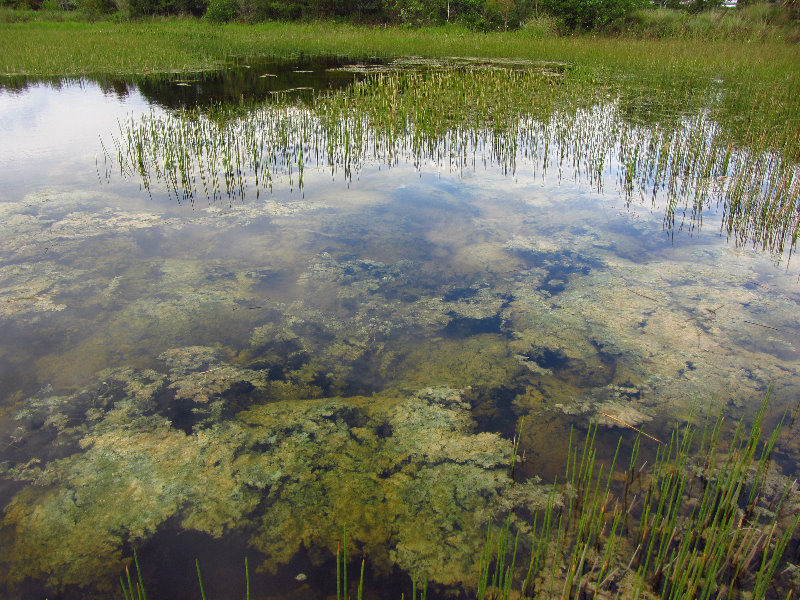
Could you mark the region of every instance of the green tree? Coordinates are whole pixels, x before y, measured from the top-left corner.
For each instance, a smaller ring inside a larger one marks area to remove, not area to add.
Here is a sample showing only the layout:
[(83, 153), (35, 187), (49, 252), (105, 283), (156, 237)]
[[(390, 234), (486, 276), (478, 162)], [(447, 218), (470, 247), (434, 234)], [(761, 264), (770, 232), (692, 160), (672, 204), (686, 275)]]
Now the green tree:
[(497, 19), (502, 21), (504, 30), (508, 30), (509, 19), (513, 14), (516, 7), (514, 0), (487, 0), (486, 5), (486, 11), (492, 20)]
[(589, 30), (598, 29), (630, 14), (635, 10), (643, 6), (645, 0), (543, 0), (541, 6), (545, 11), (559, 19), (565, 29), (572, 30)]
[(404, 25), (419, 26), (429, 25), (443, 22), (446, 18), (447, 5), (446, 0), (387, 0), (387, 12), (393, 21)]

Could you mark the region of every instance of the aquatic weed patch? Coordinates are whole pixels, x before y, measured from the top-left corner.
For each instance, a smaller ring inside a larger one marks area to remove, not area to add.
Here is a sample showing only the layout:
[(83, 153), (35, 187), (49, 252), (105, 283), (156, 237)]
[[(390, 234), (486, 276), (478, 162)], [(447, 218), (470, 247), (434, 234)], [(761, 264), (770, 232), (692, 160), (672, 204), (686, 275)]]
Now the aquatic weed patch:
[[(676, 426), (666, 444), (642, 431), (625, 450), (621, 436), (611, 462), (599, 460), (596, 442), (597, 422), (590, 424), (582, 444), (571, 434), (563, 481), (554, 483), (543, 505), (533, 509), (529, 524), (510, 514), (489, 519), (484, 542), (476, 563), (477, 577), (457, 589), (480, 599), (617, 597), (674, 599), (745, 594), (755, 599), (791, 597), (798, 576), (789, 556), (790, 544), (796, 543), (800, 518), (800, 492), (796, 482), (776, 475), (770, 464), (776, 440), (781, 434), (783, 421), (764, 440), (762, 427), (769, 394), (748, 431), (741, 421), (732, 432), (725, 430), (723, 414)], [(352, 527), (345, 526), (335, 542), (336, 598), (347, 598), (352, 586), (360, 599), (364, 591), (364, 565), (372, 556), (366, 547), (348, 549), (348, 530), (353, 541)], [(443, 581), (437, 572), (420, 574), (416, 568), (409, 571), (411, 597), (427, 597), (429, 584)], [(135, 586), (128, 569), (120, 582), (126, 599), (145, 596), (138, 556), (134, 551)], [(658, 445), (652, 467), (639, 456), (642, 444)], [(514, 463), (521, 458), (518, 436), (511, 450), (509, 477), (514, 478)], [(357, 586), (352, 576), (348, 582), (353, 563), (361, 565)], [(626, 468), (616, 462), (623, 452), (630, 452)], [(245, 557), (245, 575), (250, 593), (248, 566)], [(360, 561), (348, 560), (348, 553), (361, 557)], [(203, 585), (198, 563), (197, 569), (201, 590)]]
[[(630, 598), (678, 598), (747, 594), (754, 598), (791, 597), (797, 578), (787, 550), (797, 539), (800, 516), (798, 482), (770, 474), (773, 448), (782, 430), (783, 422), (764, 440), (763, 421), (770, 393), (748, 431), (740, 421), (733, 432), (723, 433), (723, 414), (707, 417), (700, 427), (692, 423), (676, 426), (666, 444), (642, 432), (633, 443), (628, 467), (621, 471), (617, 462), (622, 444), (621, 439), (610, 463), (599, 461), (595, 444), (596, 426), (588, 428), (583, 444), (571, 443), (562, 486), (566, 499), (557, 506), (559, 485), (553, 485), (553, 495), (546, 508), (534, 513), (531, 538), (526, 539), (507, 525), (488, 532), (482, 562), (478, 598), (508, 598), (515, 594), (537, 598), (625, 597)], [(639, 458), (640, 444), (659, 444), (651, 467)]]
[[(739, 244), (751, 244), (777, 254), (790, 253), (800, 235), (798, 144), (790, 131), (761, 130), (757, 125), (744, 128), (730, 116), (730, 97), (744, 93), (712, 83), (673, 90), (641, 86), (630, 90), (610, 82), (598, 82), (591, 73), (561, 65), (514, 69), (490, 64), (484, 68), (447, 67), (370, 74), (347, 89), (318, 95), (306, 103), (284, 93), (265, 105), (246, 107), (213, 106), (208, 112), (191, 108), (168, 114), (154, 114), (125, 122), (106, 148), (106, 175), (117, 168), (124, 176), (139, 178), (149, 191), (153, 180), (179, 201), (240, 201), (248, 194), (271, 190), (276, 181), (303, 189), (305, 172), (310, 168), (351, 180), (369, 165), (426, 164), (456, 174), (492, 166), (511, 176), (530, 172), (535, 177), (577, 180), (599, 191), (612, 187), (631, 202), (647, 201), (663, 212), (665, 229), (700, 227), (704, 211), (719, 206), (724, 212), (722, 230)], [(757, 123), (759, 114), (751, 114), (746, 123)]]
[[(118, 370), (104, 373), (103, 382), (72, 398), (73, 406), (52, 397), (39, 399), (26, 409), (37, 415), (48, 415), (46, 428), (59, 443), (81, 448), (64, 458), (48, 461), (34, 459), (16, 464), (3, 463), (3, 476), (32, 483), (17, 495), (5, 509), (4, 530), (10, 537), (0, 553), (3, 577), (9, 590), (29, 577), (44, 578), (53, 589), (89, 584), (87, 572), (100, 588), (112, 582), (126, 545), (144, 543), (171, 519), (184, 531), (204, 532), (215, 538), (234, 531), (247, 531), (248, 544), (266, 557), (262, 567), (273, 572), (287, 563), (303, 548), (331, 548), (345, 522), (353, 544), (371, 557), (373, 567), (386, 573), (396, 566), (452, 586), (475, 577), (482, 524), (514, 506), (535, 506), (544, 500), (543, 488), (534, 480), (513, 486), (507, 472), (513, 447), (497, 434), (475, 432), (468, 405), (458, 390), (440, 387), (423, 389), (407, 398), (394, 393), (371, 396), (256, 402), (256, 397), (268, 398), (270, 383), (263, 370), (239, 368), (220, 362), (212, 348), (177, 348), (160, 356), (171, 374)], [(171, 397), (187, 397), (199, 417), (187, 433), (170, 415)], [(232, 417), (223, 409), (232, 402), (227, 391), (249, 383), (248, 406)], [(217, 381), (219, 390), (206, 400), (197, 393)], [(77, 425), (68, 416), (82, 409), (87, 418)]]

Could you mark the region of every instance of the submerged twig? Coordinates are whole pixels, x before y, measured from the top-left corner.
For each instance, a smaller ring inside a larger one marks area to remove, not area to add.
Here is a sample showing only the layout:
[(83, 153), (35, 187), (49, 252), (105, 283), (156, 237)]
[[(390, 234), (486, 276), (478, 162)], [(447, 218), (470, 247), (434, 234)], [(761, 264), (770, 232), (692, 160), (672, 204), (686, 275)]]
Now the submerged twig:
[(620, 419), (611, 415), (598, 411), (602, 415), (613, 420), (618, 422), (623, 425), (643, 435), (660, 444), (665, 443), (651, 435)]
[(650, 296), (634, 291), (633, 289), (627, 288), (629, 292), (630, 292), (638, 296), (645, 298), (654, 302), (660, 302), (659, 300)]
[(744, 323), (746, 323), (764, 328), (773, 330), (777, 331), (781, 331), (778, 328), (764, 324), (747, 320), (743, 320)]

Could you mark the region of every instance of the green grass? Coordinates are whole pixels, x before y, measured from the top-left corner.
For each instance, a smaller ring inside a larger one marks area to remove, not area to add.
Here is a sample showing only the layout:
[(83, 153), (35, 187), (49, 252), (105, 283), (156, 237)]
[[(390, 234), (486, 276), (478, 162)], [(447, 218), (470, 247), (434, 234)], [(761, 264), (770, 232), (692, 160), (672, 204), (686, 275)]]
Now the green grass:
[(395, 28), (388, 29), (329, 23), (267, 23), (256, 25), (214, 25), (195, 19), (169, 19), (130, 23), (34, 22), (0, 24), (0, 72), (44, 76), (73, 76), (105, 73), (126, 74), (206, 69), (219, 65), (231, 56), (264, 56), (289, 57), (304, 53), (308, 55), (333, 54), (351, 56), (401, 56), (406, 55), (503, 57), (563, 61), (598, 71), (622, 71), (653, 75), (723, 77), (746, 73), (758, 79), (770, 79), (797, 72), (800, 59), (794, 47), (779, 42), (744, 46), (738, 42), (720, 42), (673, 40), (641, 40), (589, 37), (543, 38), (534, 30), (481, 34), (454, 26), (414, 30)]
[(639, 10), (617, 26), (618, 32), (626, 36), (648, 38), (667, 38), (740, 41), (745, 42), (781, 41), (791, 43), (800, 42), (800, 24), (790, 19), (786, 11), (777, 3), (761, 2), (735, 10), (719, 9), (693, 14), (683, 10), (659, 8)]

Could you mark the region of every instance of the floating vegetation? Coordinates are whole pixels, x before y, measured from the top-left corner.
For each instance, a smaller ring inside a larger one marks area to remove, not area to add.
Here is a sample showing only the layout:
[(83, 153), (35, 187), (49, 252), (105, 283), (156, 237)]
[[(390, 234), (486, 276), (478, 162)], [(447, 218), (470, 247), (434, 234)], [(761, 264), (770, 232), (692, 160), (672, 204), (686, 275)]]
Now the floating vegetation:
[[(50, 414), (43, 428), (72, 453), (62, 458), (0, 464), (3, 477), (31, 483), (14, 497), (4, 513), (4, 543), (0, 552), (0, 576), (12, 588), (29, 577), (46, 578), (53, 589), (85, 584), (89, 572), (100, 588), (112, 582), (126, 543), (145, 543), (171, 518), (185, 531), (203, 532), (217, 538), (231, 532), (246, 532), (248, 544), (266, 557), (261, 567), (273, 572), (290, 561), (301, 548), (330, 547), (346, 522), (351, 543), (370, 556), (371, 564), (382, 573), (397, 567), (452, 586), (474, 578), (483, 524), (514, 508), (543, 506), (548, 494), (535, 478), (515, 485), (509, 475), (513, 444), (494, 433), (473, 433), (474, 422), (461, 392), (447, 388), (427, 388), (409, 396), (386, 393), (365, 398), (333, 398), (258, 402), (266, 384), (263, 371), (247, 370), (228, 374), (228, 384), (208, 411), (200, 399), (184, 418), (197, 421), (188, 433), (181, 430), (171, 391), (201, 386), (202, 370), (183, 373), (181, 360), (203, 361), (203, 349), (187, 348), (162, 357), (172, 365), (170, 380), (151, 372), (107, 372), (98, 387), (68, 399), (52, 398), (33, 408)], [(230, 416), (245, 377), (249, 407)]]
[(600, 191), (613, 182), (616, 190), (630, 200), (647, 198), (664, 212), (664, 228), (700, 227), (705, 209), (721, 204), (724, 214), (722, 229), (739, 244), (751, 244), (777, 254), (792, 250), (800, 234), (800, 168), (797, 163), (797, 140), (788, 136), (772, 145), (755, 131), (728, 128), (717, 116), (727, 91), (701, 88), (670, 91), (644, 88), (640, 96), (601, 84), (583, 73), (548, 69), (462, 69), (454, 67), (407, 72), (372, 73), (346, 90), (322, 93), (307, 102), (293, 101), (283, 93), (277, 101), (259, 106), (216, 106), (205, 112), (188, 108), (169, 114), (153, 113), (120, 124), (120, 133), (106, 150), (106, 175), (117, 168), (123, 176), (138, 178), (151, 193), (154, 179), (180, 202), (198, 199), (237, 201), (253, 191), (272, 190), (276, 182), (303, 189), (305, 173), (310, 167), (352, 180), (369, 164), (395, 165), (403, 161), (423, 170), (427, 164), (456, 174), (491, 164), (510, 176), (530, 171), (534, 177), (579, 180)]
[[(596, 445), (597, 423), (590, 425), (582, 445), (570, 439), (563, 483), (554, 483), (544, 506), (534, 510), (531, 524), (523, 528), (510, 515), (496, 525), (489, 521), (484, 547), (479, 556), (477, 584), (470, 590), (479, 600), (520, 598), (650, 598), (671, 599), (725, 597), (792, 598), (798, 572), (787, 552), (800, 527), (800, 493), (797, 482), (775, 476), (770, 467), (774, 446), (781, 433), (781, 422), (764, 441), (762, 428), (769, 392), (748, 433), (741, 421), (727, 441), (722, 414), (707, 419), (700, 429), (689, 423), (674, 428), (669, 442), (658, 447), (652, 468), (639, 458), (642, 435), (635, 439), (626, 469), (618, 469), (622, 437), (609, 464), (601, 464)], [(336, 598), (349, 598), (347, 527), (335, 547)], [(121, 583), (126, 598), (145, 598), (138, 558), (134, 552), (137, 580), (134, 588), (128, 569)], [(357, 597), (363, 597), (365, 561), (362, 557)], [(412, 598), (416, 597), (418, 586), (416, 571), (412, 578)], [(427, 593), (427, 578), (421, 587), (423, 599)], [(199, 565), (196, 573), (202, 589)]]

